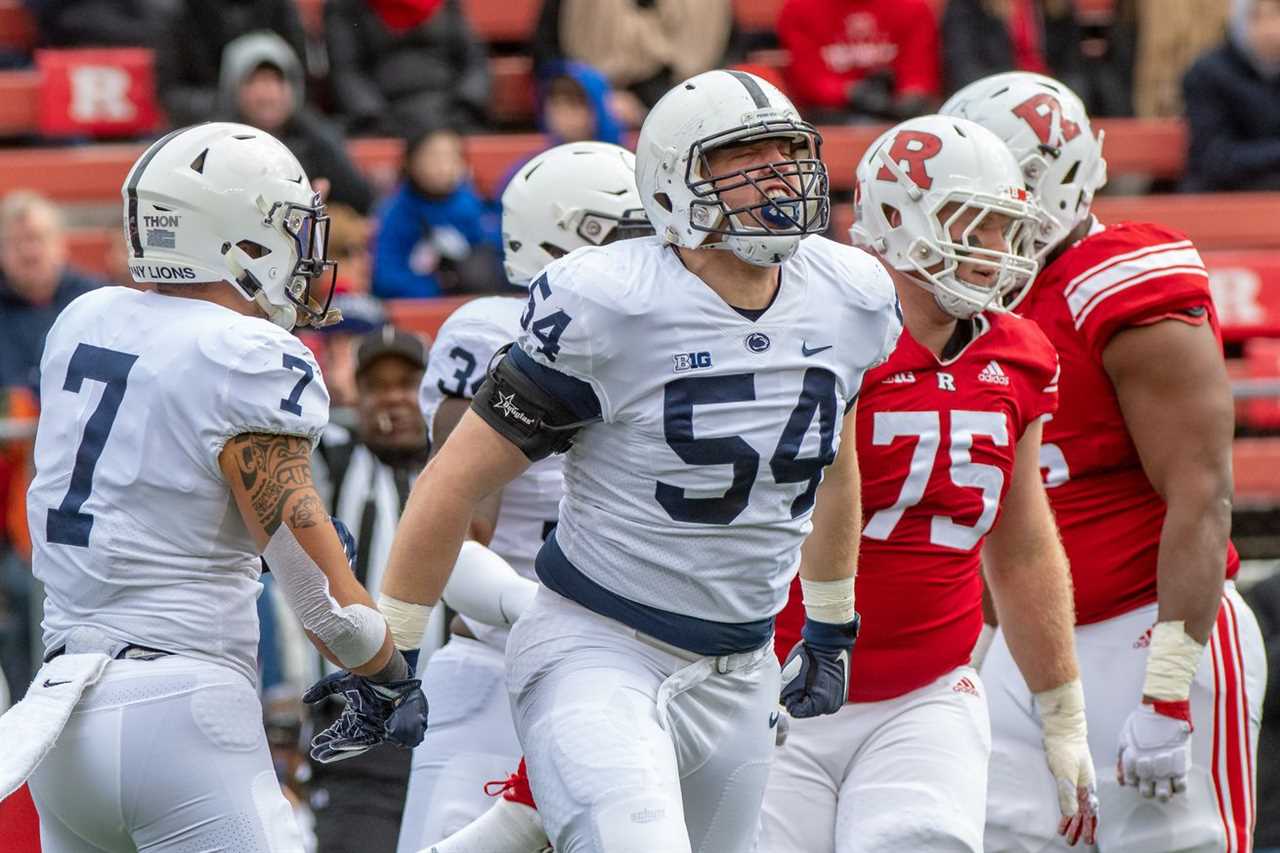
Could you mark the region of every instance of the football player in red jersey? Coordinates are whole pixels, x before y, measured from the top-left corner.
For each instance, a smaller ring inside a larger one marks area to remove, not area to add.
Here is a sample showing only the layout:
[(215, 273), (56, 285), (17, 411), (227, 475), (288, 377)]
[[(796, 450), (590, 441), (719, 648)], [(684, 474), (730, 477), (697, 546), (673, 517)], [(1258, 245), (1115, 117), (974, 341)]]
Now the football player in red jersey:
[[(1050, 789), (1043, 831), (1091, 843), (1097, 819), (1081, 689), (1072, 645), (1069, 576), (1037, 467), (1042, 420), (1056, 409), (1057, 354), (1037, 326), (1007, 311), (1029, 287), (1037, 267), (1030, 257), (1037, 220), (1016, 163), (996, 136), (968, 121), (932, 116), (902, 123), (875, 141), (857, 169), (855, 242), (880, 256), (893, 275), (907, 327), (889, 361), (867, 373), (858, 406), (857, 442), (863, 477), (864, 525), (855, 591), (862, 622), (844, 708), (830, 717), (793, 720), (787, 742), (776, 752), (764, 805), (760, 853), (815, 852), (982, 851), (990, 738), (984, 686), (968, 661), (983, 622), (981, 564), (984, 558), (1018, 659), (1042, 706), (1044, 746), (1034, 766)], [(784, 650), (800, 639), (804, 613), (795, 589), (777, 624), (776, 648)]]
[[(986, 78), (959, 91), (942, 111), (972, 119), (993, 131), (1009, 145), (1044, 213), (1037, 248), (1043, 267), (1019, 311), (1039, 324), (1060, 354), (1060, 409), (1045, 426), (1040, 463), (1072, 570), (1077, 618), (1076, 640), (1089, 715), (1090, 743), (1095, 762), (1105, 772), (1098, 791), (1106, 820), (1097, 840), (1100, 853), (1170, 853), (1174, 851), (1249, 851), (1254, 820), (1254, 760), (1266, 673), (1263, 644), (1256, 621), (1232, 583), (1240, 561), (1230, 542), (1232, 405), (1215, 312), (1202, 259), (1186, 236), (1152, 223), (1101, 223), (1089, 212), (1093, 194), (1105, 181), (1105, 161), (1081, 101), (1061, 82), (1019, 71)], [(1027, 689), (1014, 669), (1003, 637), (997, 635), (982, 669), (991, 697), (993, 739), (987, 834), (988, 850), (1039, 851), (1054, 845), (1041, 830), (1039, 792), (1043, 784), (1031, 763), (1036, 721)]]

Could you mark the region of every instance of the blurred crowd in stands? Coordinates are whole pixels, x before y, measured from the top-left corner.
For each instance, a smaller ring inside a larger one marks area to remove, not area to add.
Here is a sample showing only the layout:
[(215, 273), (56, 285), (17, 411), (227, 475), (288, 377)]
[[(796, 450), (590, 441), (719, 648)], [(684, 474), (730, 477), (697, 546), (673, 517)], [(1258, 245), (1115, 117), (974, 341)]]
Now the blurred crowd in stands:
[[(332, 217), (330, 256), (339, 261), (336, 303), (346, 319), (308, 339), (323, 365), (337, 420), (320, 451), (335, 515), (342, 500), (374, 570), (427, 446), (425, 428), (411, 418), (427, 349), (387, 325), (382, 300), (506, 292), (497, 197), (482, 196), (469, 176), (463, 143), (471, 133), (537, 130), (550, 145), (589, 139), (626, 144), (660, 94), (677, 81), (716, 66), (744, 67), (780, 85), (814, 124), (885, 123), (933, 111), (949, 93), (992, 72), (1019, 68), (1057, 76), (1081, 94), (1094, 117), (1186, 117), (1190, 150), (1181, 189), (1196, 192), (1280, 189), (1280, 0), (778, 0), (777, 24), (763, 31), (742, 28), (732, 0), (543, 0), (529, 42), (486, 45), (458, 0), (46, 0), (24, 0), (40, 48), (139, 46), (152, 50), (157, 98), (171, 127), (215, 118), (241, 121), (278, 135), (327, 195)], [(0, 666), (16, 698), (22, 696), (41, 645), (23, 502), (30, 465), (30, 436), (21, 429), (37, 411), (39, 362), (45, 335), (61, 309), (79, 294), (104, 283), (129, 284), (123, 238), (110, 245), (104, 282), (70, 266), (65, 212), (36, 193), (0, 186)], [(296, 748), (303, 725), (296, 697), (320, 665), (269, 595), (262, 596), (264, 702), (283, 777), (294, 785), (309, 773)], [(397, 818), (407, 763), (377, 771), (339, 798), (352, 813), (328, 812), (324, 777), (310, 785), (322, 849), (353, 849), (343, 832), (370, 842)], [(493, 57), (531, 56), (534, 111), (529, 126), (494, 117)], [(406, 144), (400, 178), (389, 184), (361, 172), (347, 151), (349, 138), (396, 137)], [(0, 51), (0, 68), (21, 69), (33, 61), (28, 52)], [(304, 6), (321, 11), (322, 26), (304, 26)], [(394, 441), (370, 424), (396, 422)], [(6, 144), (48, 146), (51, 140), (27, 137)]]

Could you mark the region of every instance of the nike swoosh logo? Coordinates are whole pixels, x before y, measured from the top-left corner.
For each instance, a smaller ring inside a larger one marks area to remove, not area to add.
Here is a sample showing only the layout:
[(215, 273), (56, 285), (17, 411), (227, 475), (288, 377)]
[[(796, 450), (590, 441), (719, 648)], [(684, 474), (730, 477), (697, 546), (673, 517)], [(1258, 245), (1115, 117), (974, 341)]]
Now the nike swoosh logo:
[(769, 728), (775, 728), (780, 718), (780, 714), (778, 711), (774, 711), (771, 715), (769, 721)]
[(43, 682), (42, 687), (49, 688), (65, 684), (71, 683), (71, 680), (57, 681), (55, 682), (47, 679)]
[(834, 345), (828, 345), (820, 347), (810, 348), (807, 346), (807, 342), (802, 342), (802, 353), (804, 357), (809, 357), (832, 348)]

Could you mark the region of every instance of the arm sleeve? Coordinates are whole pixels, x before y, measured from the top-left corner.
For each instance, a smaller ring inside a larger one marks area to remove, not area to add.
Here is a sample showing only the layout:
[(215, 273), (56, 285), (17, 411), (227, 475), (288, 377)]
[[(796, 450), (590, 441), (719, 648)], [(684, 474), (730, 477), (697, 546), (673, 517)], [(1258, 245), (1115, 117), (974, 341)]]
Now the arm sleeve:
[(1199, 192), (1246, 189), (1250, 178), (1280, 169), (1280, 138), (1244, 139), (1237, 132), (1233, 111), (1239, 100), (1217, 86), (1210, 69), (1197, 63), (1183, 78), (1183, 91), (1189, 132), (1188, 173), (1185, 188)]
[(909, 23), (898, 32), (898, 52), (894, 61), (895, 91), (896, 96), (915, 96), (936, 97), (940, 91), (940, 79), (939, 62), (940, 53), (937, 21), (933, 11), (927, 4), (920, 2), (909, 16), (904, 15), (903, 21)]
[(1148, 246), (1143, 253), (1071, 280), (1064, 292), (1075, 327), (1084, 337), (1090, 350), (1099, 357), (1113, 336), (1126, 328), (1155, 322), (1171, 315), (1184, 315), (1189, 322), (1200, 322), (1212, 314), (1212, 303), (1207, 272), (1199, 254), (1187, 239), (1176, 240), (1180, 235), (1169, 235), (1174, 241)]
[(780, 14), (777, 26), (780, 43), (789, 51), (790, 63), (787, 73), (789, 86), (799, 101), (822, 107), (837, 108), (846, 107), (849, 80), (831, 70), (822, 57), (823, 40), (820, 35), (822, 24), (817, 14), (805, 3), (789, 0)]
[[(580, 281), (582, 270), (570, 257), (550, 265), (530, 286), (530, 300), (521, 319), (522, 332), (515, 345), (522, 351), (515, 363), (524, 373), (575, 411), (581, 408), (580, 402), (567, 398), (564, 389), (584, 384), (590, 388), (602, 418), (607, 421), (611, 416), (608, 396), (600, 377), (603, 365), (610, 355), (607, 332), (613, 312), (592, 290), (598, 290), (600, 283)], [(557, 373), (576, 381), (573, 385), (562, 385), (555, 381)]]
[(229, 335), (222, 336), (216, 351), (207, 346), (206, 356), (224, 361), (221, 403), (213, 412), (214, 420), (204, 432), (206, 446), (217, 469), (217, 459), (228, 440), (238, 435), (252, 433), (299, 436), (308, 439), (315, 446), (329, 418), (329, 396), (320, 371), (311, 353), (298, 338), (263, 321), (249, 332), (242, 325), (235, 329), (235, 340)]

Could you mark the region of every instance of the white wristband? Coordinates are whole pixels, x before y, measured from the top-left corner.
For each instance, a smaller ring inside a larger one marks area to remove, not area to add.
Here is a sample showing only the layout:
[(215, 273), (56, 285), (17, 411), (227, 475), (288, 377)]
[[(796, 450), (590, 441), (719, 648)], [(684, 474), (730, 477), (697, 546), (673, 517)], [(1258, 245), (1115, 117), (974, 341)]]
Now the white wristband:
[(812, 620), (829, 624), (844, 625), (855, 619), (854, 598), (854, 577), (830, 581), (811, 581), (801, 577), (802, 599), (807, 617)]
[(1203, 656), (1204, 646), (1186, 634), (1184, 621), (1164, 621), (1153, 626), (1143, 689), (1144, 695), (1163, 702), (1179, 702), (1189, 700), (1190, 687)]
[(420, 648), (423, 635), (433, 606), (406, 602), (394, 598), (383, 593), (379, 595), (378, 606), (385, 618), (396, 648), (405, 651)]

